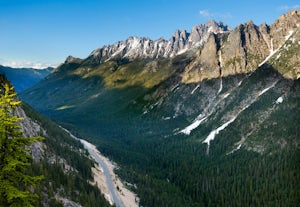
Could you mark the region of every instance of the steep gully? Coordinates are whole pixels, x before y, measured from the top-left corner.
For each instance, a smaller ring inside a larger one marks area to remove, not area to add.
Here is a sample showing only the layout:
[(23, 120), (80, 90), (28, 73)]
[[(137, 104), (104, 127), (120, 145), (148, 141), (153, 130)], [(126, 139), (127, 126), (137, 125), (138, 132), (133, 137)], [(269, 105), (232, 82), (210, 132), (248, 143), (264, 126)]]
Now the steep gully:
[[(192, 124), (188, 126), (179, 132), (180, 133), (182, 133), (188, 135), (190, 134), (192, 130), (196, 129), (199, 125), (209, 117), (211, 113), (210, 112), (207, 116), (203, 117), (202, 114), (199, 115)], [(219, 59), (218, 66), (219, 64), (220, 81), (220, 87), (217, 94), (218, 95), (220, 94), (223, 88), (222, 81), (222, 64), (221, 49), (219, 52)], [(200, 86), (199, 84), (192, 90), (191, 95), (195, 93), (195, 92)], [(223, 99), (227, 97), (229, 94), (228, 95), (223, 97)], [(216, 103), (216, 104), (217, 105), (219, 102)], [(211, 106), (207, 107), (210, 108), (210, 107)]]
[[(255, 102), (257, 101), (259, 97), (275, 86), (277, 82), (274, 82), (273, 84), (264, 89), (259, 93), (256, 96), (249, 104), (245, 106), (239, 111), (238, 112), (235, 116), (225, 123), (216, 129), (210, 132), (210, 133), (207, 137), (202, 143), (206, 143), (207, 145), (207, 152), (205, 153), (209, 154), (209, 151), (210, 141), (214, 140), (215, 136), (221, 131), (223, 130), (233, 122), (235, 121), (238, 116)], [(244, 141), (240, 141), (240, 143), (237, 148), (237, 150), (240, 149), (240, 148), (242, 144), (245, 140)]]
[[(179, 132), (177, 133), (182, 133), (188, 135), (192, 132), (191, 131), (195, 129), (204, 121), (211, 115), (212, 111), (209, 113), (204, 113), (208, 115), (204, 116), (201, 114), (195, 119), (193, 123), (185, 128)], [(220, 81), (220, 85), (219, 89), (215, 98), (220, 94), (223, 88), (222, 81), (222, 64), (221, 49), (219, 52), (219, 59), (218, 66), (219, 64)], [(217, 105), (218, 105), (221, 100), (226, 98), (229, 94), (225, 94), (222, 99), (217, 102), (215, 102), (215, 106), (213, 108)], [(192, 91), (191, 94), (195, 94), (193, 93), (200, 87), (199, 83)], [(210, 108), (210, 104), (207, 108), (209, 109)]]

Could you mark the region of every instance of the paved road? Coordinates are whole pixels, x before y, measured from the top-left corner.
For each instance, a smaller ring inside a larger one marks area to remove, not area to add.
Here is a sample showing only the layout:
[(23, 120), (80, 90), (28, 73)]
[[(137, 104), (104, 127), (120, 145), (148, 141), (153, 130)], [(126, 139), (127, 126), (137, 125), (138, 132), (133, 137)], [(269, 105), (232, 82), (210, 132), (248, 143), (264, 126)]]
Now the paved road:
[(109, 172), (108, 166), (106, 164), (96, 153), (93, 149), (91, 149), (89, 145), (90, 143), (85, 140), (81, 139), (80, 139), (72, 134), (71, 132), (66, 129), (62, 127), (60, 127), (64, 130), (73, 138), (78, 140), (84, 145), (85, 149), (87, 149), (90, 155), (95, 159), (98, 164), (102, 167), (104, 175), (105, 175), (107, 184), (108, 186), (109, 193), (113, 202), (116, 206), (117, 207), (124, 207), (122, 203), (116, 193), (116, 189), (114, 186), (112, 178)]
[(123, 207), (123, 205), (116, 193), (116, 189), (114, 186), (112, 178), (109, 172), (108, 167), (104, 161), (96, 154), (94, 150), (89, 147), (89, 146), (84, 143), (86, 142), (85, 140), (81, 141), (81, 138), (80, 140), (84, 146), (88, 151), (91, 156), (93, 156), (97, 163), (102, 167), (104, 175), (105, 175), (109, 191), (110, 191), (110, 195), (113, 201), (116, 206), (117, 207)]

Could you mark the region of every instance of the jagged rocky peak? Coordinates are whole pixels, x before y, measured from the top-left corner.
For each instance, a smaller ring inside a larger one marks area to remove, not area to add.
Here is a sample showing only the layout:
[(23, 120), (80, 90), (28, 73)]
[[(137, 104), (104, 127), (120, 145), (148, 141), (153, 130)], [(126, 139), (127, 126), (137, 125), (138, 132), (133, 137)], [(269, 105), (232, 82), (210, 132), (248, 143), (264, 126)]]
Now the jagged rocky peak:
[(235, 39), (237, 39), (239, 44), (243, 49), (242, 49), (241, 53), (245, 53), (242, 55), (248, 55), (253, 56), (258, 55), (258, 59), (256, 56), (257, 61), (261, 61), (260, 57), (261, 58), (263, 58), (264, 54), (268, 52), (268, 44), (267, 44), (265, 39), (264, 39), (263, 35), (259, 29), (259, 27), (254, 24), (253, 21), (249, 21), (244, 24), (242, 24), (237, 27), (235, 32), (236, 32), (238, 36), (235, 36)]
[(177, 29), (174, 34), (172, 38), (178, 39), (187, 40), (189, 35), (186, 31), (187, 30), (179, 30)]
[(192, 44), (201, 44), (208, 36), (211, 32), (214, 33), (221, 33), (226, 32), (232, 30), (227, 25), (221, 22), (218, 22), (218, 23), (213, 20), (209, 20), (206, 24), (199, 24), (193, 27), (191, 31), (190, 40), (191, 43), (192, 41)]
[(299, 28), (300, 24), (300, 10), (295, 11), (294, 9), (286, 14), (281, 15), (274, 23), (270, 25), (270, 35), (272, 36), (273, 40), (273, 44), (274, 48), (277, 48), (285, 42), (285, 38), (281, 38), (282, 36), (285, 37), (291, 34), (295, 29)]
[(282, 25), (281, 26), (283, 25), (288, 26), (292, 26), (298, 23), (299, 23), (300, 11), (300, 10), (292, 10), (287, 13), (280, 16), (274, 23), (274, 25), (280, 25), (278, 26)]
[(201, 45), (208, 39), (210, 33), (220, 33), (229, 31), (230, 29), (227, 25), (221, 22), (217, 23), (212, 20), (205, 24), (201, 24), (194, 26), (190, 33), (185, 30), (176, 30), (172, 37), (168, 40), (163, 39), (161, 38), (157, 40), (151, 40), (150, 38), (130, 37), (126, 40), (117, 42), (112, 45), (104, 46), (93, 51), (89, 57), (87, 58), (85, 62), (91, 64), (99, 64), (111, 59), (112, 58), (127, 58), (131, 59), (138, 58), (150, 58), (167, 57), (171, 57), (182, 53), (188, 50)]

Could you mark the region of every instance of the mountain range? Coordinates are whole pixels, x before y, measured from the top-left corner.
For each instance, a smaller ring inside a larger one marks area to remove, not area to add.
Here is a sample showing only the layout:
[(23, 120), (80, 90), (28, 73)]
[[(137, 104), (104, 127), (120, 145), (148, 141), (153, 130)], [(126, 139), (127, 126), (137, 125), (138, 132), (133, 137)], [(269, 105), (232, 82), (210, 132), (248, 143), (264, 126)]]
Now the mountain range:
[(6, 76), (14, 86), (17, 92), (20, 92), (34, 85), (39, 81), (49, 75), (53, 69), (54, 68), (49, 67), (44, 69), (24, 68), (14, 68), (3, 66), (0, 65), (0, 74), (2, 74)]
[(127, 58), (131, 59), (140, 58), (151, 58), (168, 57), (172, 57), (182, 53), (193, 48), (203, 45), (208, 38), (210, 33), (220, 33), (228, 31), (229, 27), (221, 22), (217, 23), (217, 22), (211, 20), (204, 24), (200, 24), (193, 27), (190, 33), (185, 30), (176, 30), (172, 37), (168, 40), (161, 38), (154, 41), (149, 38), (145, 38), (131, 37), (124, 41), (119, 41), (112, 45), (102, 47), (93, 51), (89, 57), (83, 62), (90, 64), (99, 64), (103, 62), (107, 61), (113, 58)]
[(263, 24), (258, 26), (250, 21), (231, 29), (223, 23), (210, 21), (205, 24), (196, 25), (189, 33), (184, 30), (177, 30), (169, 40), (160, 39), (154, 41), (148, 38), (130, 37), (126, 40), (94, 50), (87, 58), (81, 59), (70, 56), (48, 76), (37, 84), (21, 93), (20, 97), (34, 108), (80, 137), (86, 137), (98, 146), (101, 152), (116, 162), (121, 167), (116, 171), (121, 178), (132, 185), (127, 186), (140, 197), (140, 205), (147, 206), (297, 206), (300, 198), (300, 130), (300, 11), (292, 11), (279, 17), (272, 25)]

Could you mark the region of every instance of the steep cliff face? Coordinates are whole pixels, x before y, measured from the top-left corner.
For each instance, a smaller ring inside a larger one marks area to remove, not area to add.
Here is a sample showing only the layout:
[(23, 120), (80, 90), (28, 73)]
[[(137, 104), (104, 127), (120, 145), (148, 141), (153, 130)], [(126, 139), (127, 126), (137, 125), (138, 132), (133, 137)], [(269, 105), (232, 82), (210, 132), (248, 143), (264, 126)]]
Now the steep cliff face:
[[(194, 57), (194, 59), (185, 69), (182, 74), (182, 80), (185, 84), (186, 83), (198, 82), (202, 80), (209, 79), (216, 77), (219, 77), (220, 74), (219, 69), (219, 54), (218, 49), (220, 46), (219, 44), (221, 35), (213, 34), (211, 34), (201, 49), (197, 51)], [(223, 34), (226, 35), (228, 34)]]
[[(19, 124), (21, 127), (21, 129), (25, 137), (46, 136), (47, 136), (45, 129), (44, 129), (36, 122), (29, 118), (21, 107), (18, 107), (15, 111), (15, 113), (17, 117), (21, 117), (23, 120), (20, 121)], [(47, 150), (47, 145), (43, 142), (36, 142), (31, 145), (31, 154), (34, 161), (39, 162), (44, 159), (45, 159), (45, 150)]]
[(251, 21), (239, 26), (228, 36), (228, 42), (224, 42), (224, 46), (221, 50), (223, 55), (222, 57), (224, 62), (224, 71), (225, 75), (237, 73), (245, 73), (256, 69), (261, 60), (267, 55), (268, 51), (268, 47), (258, 27), (254, 25), (252, 21)]

